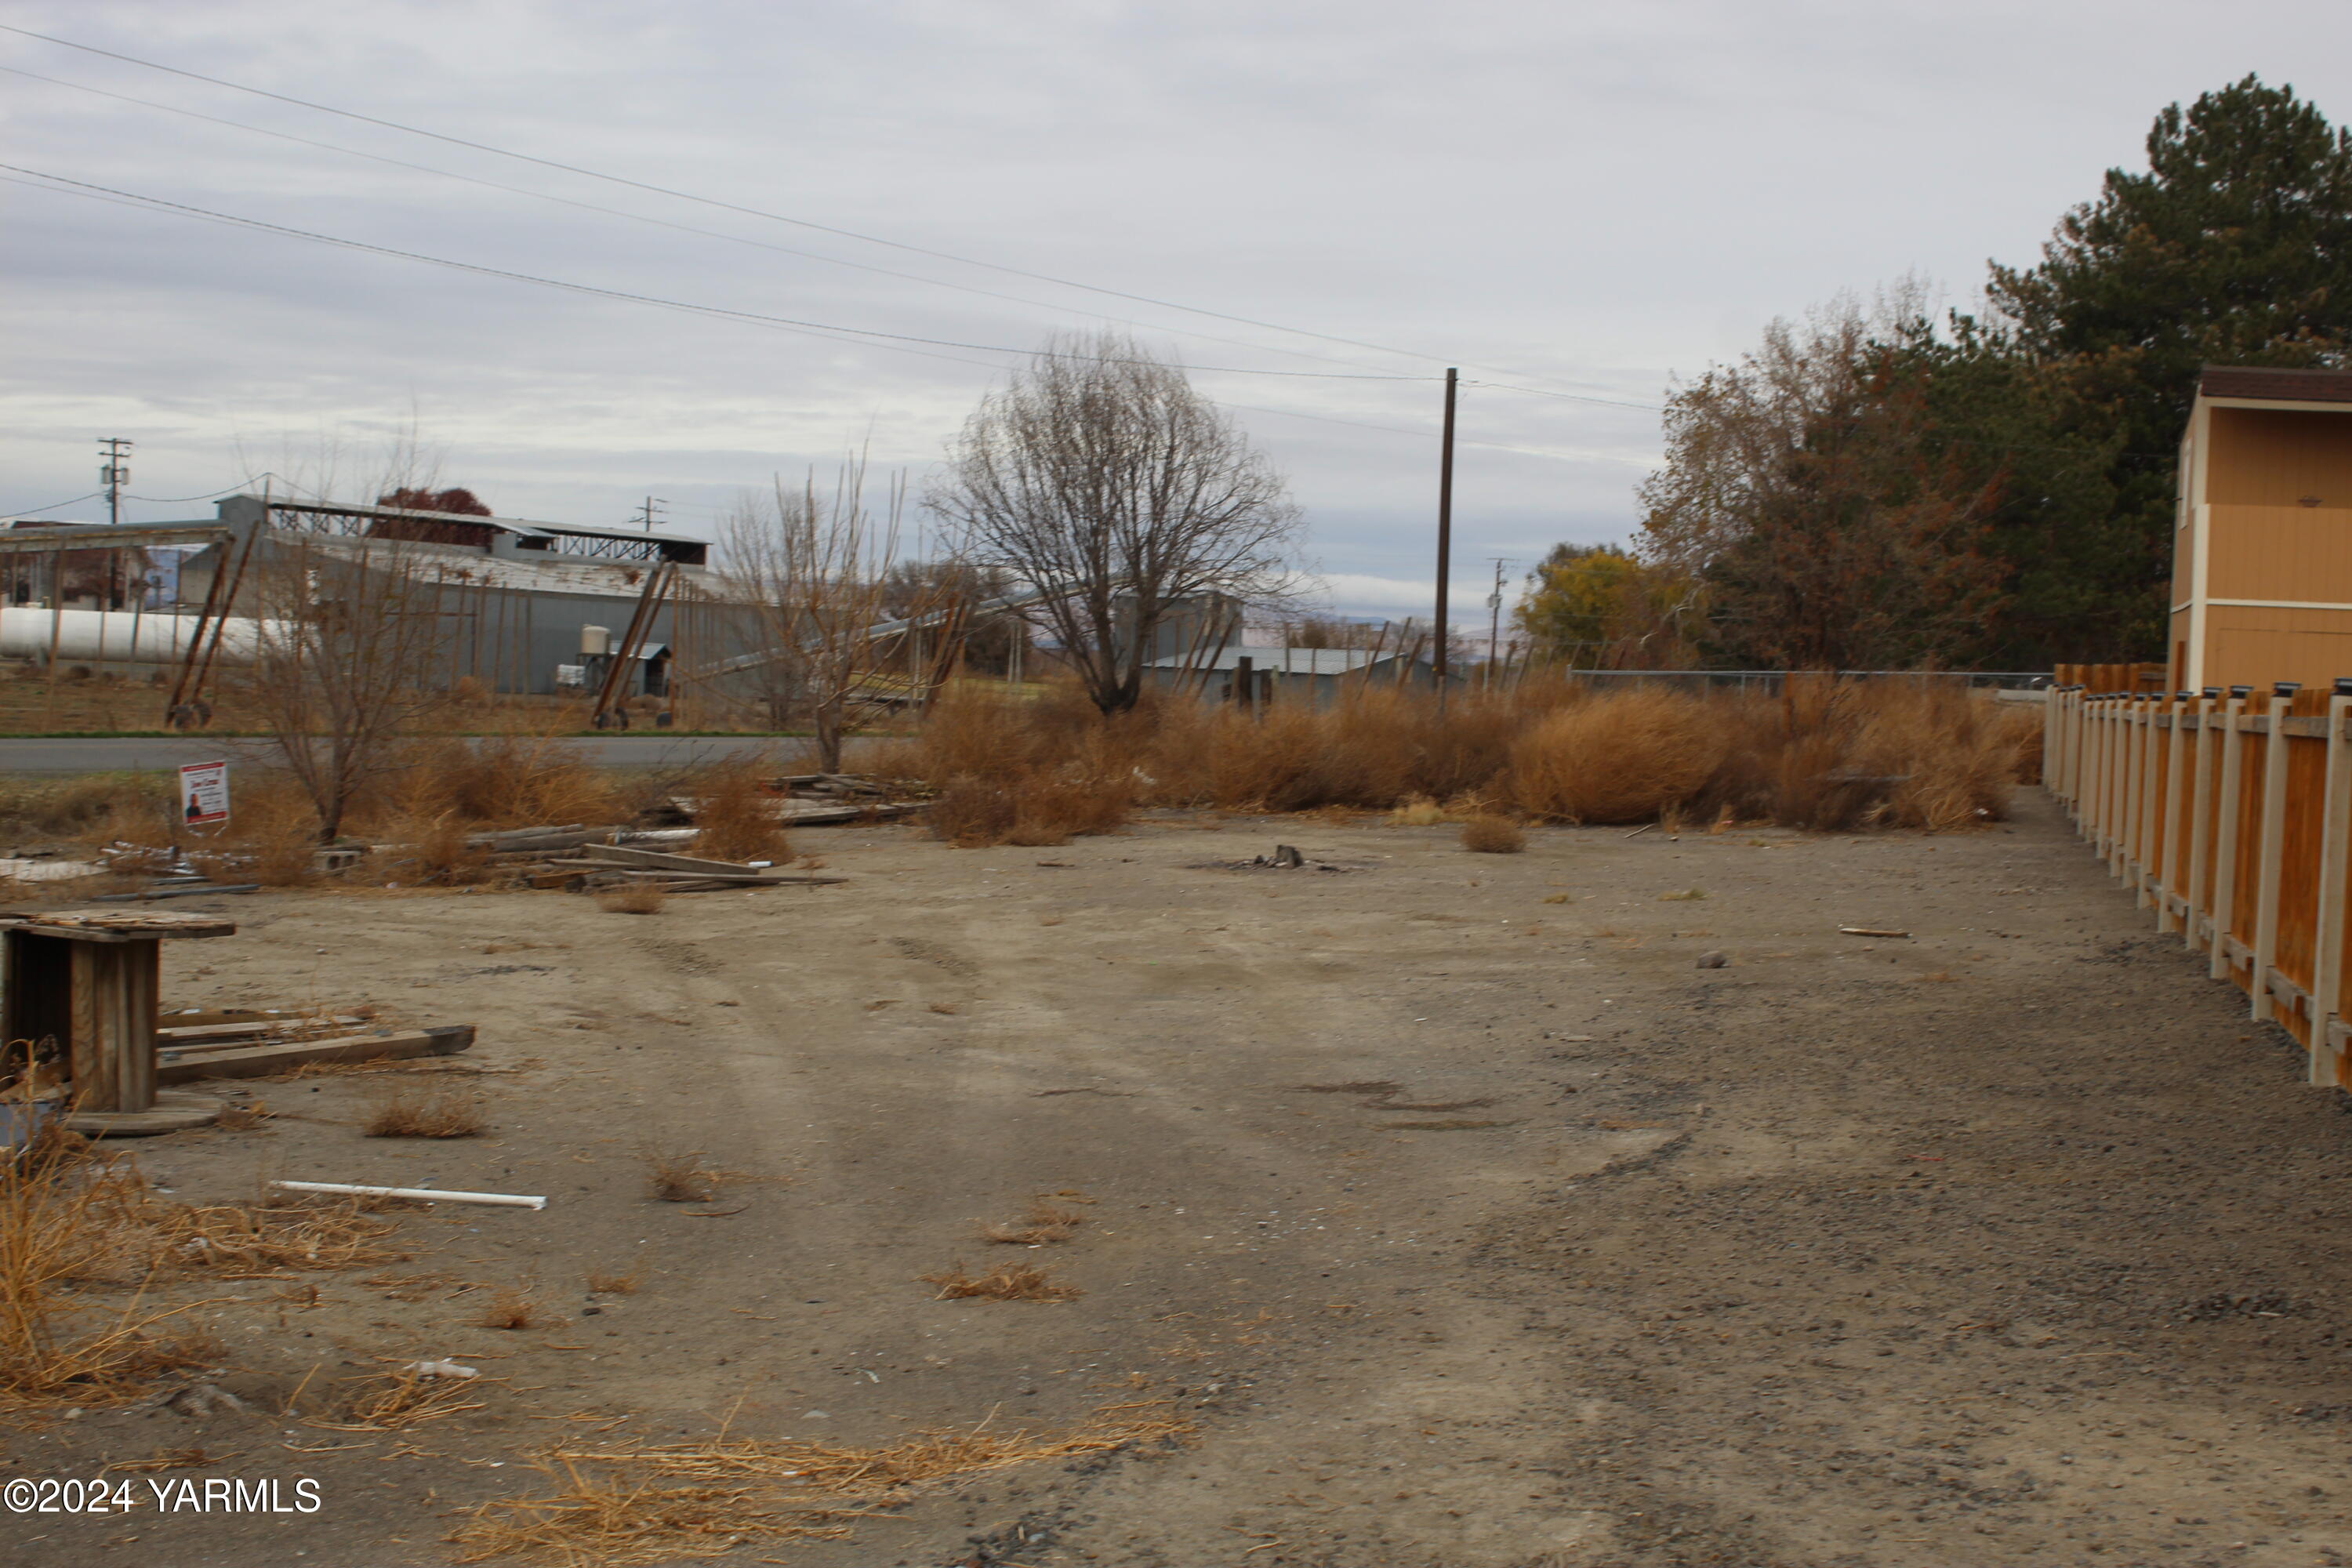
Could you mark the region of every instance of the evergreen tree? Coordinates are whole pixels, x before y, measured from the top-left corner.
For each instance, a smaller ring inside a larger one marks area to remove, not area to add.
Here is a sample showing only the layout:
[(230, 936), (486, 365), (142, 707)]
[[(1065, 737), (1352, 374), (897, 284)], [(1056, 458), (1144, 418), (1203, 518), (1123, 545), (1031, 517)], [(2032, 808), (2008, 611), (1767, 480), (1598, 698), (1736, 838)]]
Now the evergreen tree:
[(1988, 450), (2001, 449), (2011, 496), (1994, 533), (2017, 574), (2003, 640), (2011, 658), (2161, 657), (2177, 450), (2201, 364), (2341, 364), (2352, 344), (2352, 137), (2287, 87), (2271, 88), (2253, 77), (2159, 113), (2147, 138), (2147, 172), (2109, 171), (2098, 200), (2066, 214), (2032, 269), (1990, 268), (1991, 323), (1963, 322), (1937, 396), (1947, 419), (1975, 426)]

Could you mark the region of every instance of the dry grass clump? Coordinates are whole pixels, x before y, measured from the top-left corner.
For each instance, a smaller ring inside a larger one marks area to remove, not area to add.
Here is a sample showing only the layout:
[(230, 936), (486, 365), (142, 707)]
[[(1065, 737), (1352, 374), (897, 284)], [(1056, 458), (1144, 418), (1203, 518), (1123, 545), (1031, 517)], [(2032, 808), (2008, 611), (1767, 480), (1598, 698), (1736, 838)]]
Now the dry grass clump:
[(1727, 748), (1720, 724), (1703, 701), (1677, 693), (1648, 688), (1603, 695), (1560, 709), (1538, 721), (1515, 742), (1502, 786), (1519, 807), (1534, 815), (1576, 823), (1623, 823), (1645, 820), (1679, 806), (1698, 795), (1723, 761)]
[(1061, 1434), (971, 1429), (930, 1430), (886, 1447), (868, 1448), (728, 1436), (668, 1445), (556, 1446), (537, 1467), (551, 1483), (545, 1496), (498, 1500), (477, 1506), (450, 1540), (460, 1548), (459, 1562), (469, 1563), (529, 1552), (578, 1568), (635, 1568), (723, 1554), (746, 1542), (846, 1538), (855, 1521), (892, 1511), (914, 1491), (1020, 1466), (1184, 1441), (1194, 1428), (1162, 1402), (1107, 1406), (1080, 1427)]
[(522, 1331), (537, 1326), (541, 1318), (542, 1308), (523, 1291), (511, 1288), (499, 1288), (484, 1306), (475, 1321), (479, 1326), (504, 1331)]
[(936, 837), (961, 848), (1006, 844), (1040, 847), (1066, 843), (1073, 837), (1110, 833), (1126, 824), (1137, 802), (1136, 746), (1150, 735), (1156, 707), (1104, 721), (1074, 687), (1065, 685), (1026, 700), (986, 686), (955, 688), (936, 705), (919, 737), (890, 758), (886, 768), (930, 781), (940, 792), (926, 812), (926, 822)]
[(289, 1198), (256, 1205), (147, 1205), (152, 1239), (151, 1259), (173, 1270), (226, 1279), (278, 1278), (289, 1272), (361, 1267), (405, 1260), (407, 1254), (379, 1244), (398, 1226), (364, 1211), (358, 1200)]
[(659, 1201), (674, 1203), (696, 1203), (711, 1201), (725, 1173), (704, 1165), (702, 1151), (670, 1151), (648, 1150), (643, 1155), (647, 1167), (650, 1196)]
[(635, 807), (613, 777), (589, 765), (554, 736), (541, 734), (478, 739), (447, 736), (409, 743), (378, 805), (394, 816), (427, 821), (443, 818), (476, 828), (521, 827), (575, 823), (600, 824), (628, 820)]
[(641, 1265), (633, 1265), (628, 1271), (590, 1270), (584, 1276), (584, 1283), (589, 1292), (604, 1294), (634, 1294), (639, 1288)]
[(478, 1381), (429, 1376), (412, 1367), (345, 1381), (327, 1417), (310, 1420), (305, 1425), (333, 1431), (365, 1432), (404, 1430), (436, 1419), (483, 1407)]
[(262, 1278), (299, 1269), (345, 1267), (398, 1258), (376, 1243), (393, 1226), (360, 1215), (353, 1205), (190, 1206), (155, 1199), (127, 1162), (50, 1124), (0, 1170), (0, 1410), (17, 1412), (118, 1402), (149, 1389), (161, 1373), (217, 1359), (217, 1345), (205, 1337), (167, 1328), (181, 1309), (142, 1310), (136, 1298), (120, 1308), (100, 1304), (94, 1291), (180, 1275), (228, 1279)]
[(374, 1105), (363, 1125), (364, 1135), (373, 1138), (415, 1138), (447, 1139), (478, 1136), (487, 1129), (479, 1097), (470, 1090), (453, 1087), (434, 1088), (401, 1087)]
[(1112, 833), (1128, 820), (1134, 804), (1134, 784), (1114, 770), (1082, 760), (1056, 768), (1000, 780), (963, 774), (951, 779), (926, 811), (926, 822), (935, 837), (958, 847), (983, 847), (1004, 844), (1046, 847), (1068, 843), (1073, 837)]
[(1854, 750), (1862, 767), (1903, 777), (1887, 797), (1885, 818), (1892, 826), (1937, 831), (2000, 818), (2019, 772), (2028, 732), (2039, 738), (2040, 717), (2030, 710), (2007, 709), (1956, 690), (1891, 685), (1873, 690), (1864, 706)]
[(765, 860), (781, 865), (792, 857), (777, 815), (779, 797), (769, 790), (760, 759), (725, 761), (706, 769), (681, 789), (695, 800), (694, 820), (698, 832), (688, 853), (706, 858), (737, 862)]
[(1002, 1264), (977, 1277), (968, 1273), (960, 1260), (947, 1270), (920, 1277), (924, 1282), (939, 1286), (936, 1300), (972, 1299), (1055, 1302), (1076, 1299), (1084, 1293), (1080, 1289), (1053, 1280), (1046, 1270), (1027, 1264)]
[(1389, 819), (1392, 824), (1402, 826), (1434, 826), (1453, 820), (1444, 807), (1426, 795), (1412, 795), (1391, 810)]
[(1527, 836), (1517, 823), (1499, 816), (1482, 814), (1472, 817), (1462, 826), (1461, 842), (1465, 850), (1476, 853), (1512, 854), (1523, 852), (1527, 846)]
[(666, 906), (667, 893), (662, 884), (646, 881), (627, 883), (599, 889), (594, 896), (598, 907), (607, 912), (646, 915), (660, 913)]
[(1019, 1224), (983, 1226), (982, 1237), (991, 1243), (1035, 1247), (1067, 1241), (1088, 1218), (1083, 1212), (1056, 1205), (1048, 1198), (1041, 1196), (1032, 1201)]
[[(135, 1306), (108, 1314), (76, 1298), (75, 1286), (133, 1264), (146, 1239), (144, 1187), (120, 1160), (93, 1152), (86, 1141), (52, 1126), (44, 1129), (15, 1160), (0, 1164), (0, 1410), (23, 1411), (63, 1405), (111, 1403), (162, 1373), (199, 1360), (191, 1349), (152, 1332), (170, 1312), (139, 1312)], [(100, 1321), (78, 1331), (76, 1321), (95, 1314)]]

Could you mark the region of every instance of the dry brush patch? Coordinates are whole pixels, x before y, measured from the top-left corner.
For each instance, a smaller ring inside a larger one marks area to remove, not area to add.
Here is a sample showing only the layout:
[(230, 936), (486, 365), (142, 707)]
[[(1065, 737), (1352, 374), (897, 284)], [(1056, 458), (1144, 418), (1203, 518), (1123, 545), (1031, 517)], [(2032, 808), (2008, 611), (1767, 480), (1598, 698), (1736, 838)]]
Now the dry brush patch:
[(769, 790), (762, 763), (758, 758), (719, 763), (704, 770), (682, 788), (695, 799), (694, 820), (698, 832), (689, 853), (699, 858), (740, 863), (758, 859), (782, 865), (791, 858), (790, 847), (778, 822), (780, 797)]
[(1064, 1432), (990, 1431), (986, 1421), (970, 1428), (927, 1430), (897, 1444), (869, 1448), (730, 1436), (725, 1430), (708, 1441), (670, 1444), (558, 1445), (539, 1462), (550, 1489), (537, 1497), (501, 1499), (478, 1506), (450, 1538), (465, 1563), (523, 1553), (580, 1568), (627, 1568), (721, 1554), (747, 1542), (846, 1538), (858, 1519), (879, 1516), (931, 1488), (1019, 1466), (1184, 1442), (1194, 1429), (1166, 1402), (1137, 1402), (1105, 1406), (1081, 1426)]
[(339, 1384), (325, 1413), (304, 1423), (325, 1431), (375, 1432), (404, 1430), (430, 1421), (485, 1407), (480, 1395), (482, 1380), (433, 1376), (414, 1366), (350, 1379)]
[[(218, 1345), (173, 1324), (190, 1306), (152, 1307), (146, 1294), (159, 1283), (183, 1279), (246, 1279), (387, 1261), (404, 1256), (380, 1244), (394, 1226), (347, 1205), (191, 1205), (164, 1202), (152, 1194), (126, 1162), (51, 1125), (13, 1160), (0, 1163), (0, 1411), (23, 1413), (60, 1406), (115, 1404), (147, 1389), (161, 1373), (216, 1359)], [(101, 1294), (126, 1288), (134, 1291), (128, 1303), (108, 1303)]]
[(1512, 854), (1525, 851), (1528, 837), (1519, 825), (1507, 817), (1491, 815), (1480, 815), (1472, 817), (1463, 827), (1461, 842), (1465, 850), (1476, 853)]
[(1055, 1280), (1046, 1269), (1025, 1264), (1002, 1264), (975, 1277), (959, 1260), (946, 1270), (920, 1277), (924, 1282), (938, 1287), (935, 1300), (980, 1300), (1059, 1302), (1076, 1299), (1085, 1293), (1079, 1288)]
[(705, 1164), (703, 1152), (648, 1150), (641, 1153), (647, 1169), (649, 1195), (659, 1201), (673, 1203), (698, 1203), (711, 1201), (726, 1173)]
[(1088, 1218), (1081, 1210), (1056, 1205), (1049, 1197), (1040, 1195), (1031, 1203), (1018, 1223), (984, 1226), (982, 1230), (982, 1239), (996, 1244), (1035, 1247), (1067, 1241)]
[(647, 915), (660, 913), (667, 906), (667, 893), (660, 884), (652, 882), (637, 882), (603, 889), (594, 895), (598, 907), (604, 911), (637, 915)]
[(362, 1130), (367, 1137), (446, 1139), (479, 1136), (488, 1129), (479, 1096), (464, 1089), (402, 1087), (377, 1102), (371, 1110)]
[(1139, 805), (1273, 811), (1388, 810), (1402, 826), (1430, 826), (1507, 808), (1540, 819), (1597, 823), (1760, 820), (1822, 830), (1880, 826), (1942, 830), (2000, 817), (2011, 784), (2031, 773), (2039, 722), (2032, 710), (1927, 679), (1842, 680), (1797, 675), (1778, 693), (1695, 694), (1657, 685), (1598, 692), (1570, 679), (1531, 679), (1508, 690), (1465, 694), (1440, 711), (1427, 695), (1383, 685), (1354, 688), (1326, 707), (1278, 704), (1262, 712), (1151, 695), (1132, 712), (1105, 721), (1066, 688), (1029, 701), (977, 684), (953, 689), (934, 709), (917, 739), (895, 749), (888, 769), (939, 790), (929, 818), (935, 836), (960, 846), (1058, 843), (1070, 835), (1114, 830)]

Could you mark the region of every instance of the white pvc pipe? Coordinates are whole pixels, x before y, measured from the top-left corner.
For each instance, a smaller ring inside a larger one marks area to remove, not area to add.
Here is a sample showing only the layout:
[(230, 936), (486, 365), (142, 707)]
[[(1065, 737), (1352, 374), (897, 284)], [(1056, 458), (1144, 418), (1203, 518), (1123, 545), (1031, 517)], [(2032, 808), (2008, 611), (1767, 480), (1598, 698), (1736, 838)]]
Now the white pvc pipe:
[[(202, 618), (196, 616), (127, 610), (52, 609), (45, 605), (0, 605), (0, 656), (47, 660), (54, 648), (58, 659), (79, 662), (169, 664), (183, 660)], [(215, 663), (240, 667), (253, 662), (264, 623), (247, 617), (232, 617), (206, 624), (205, 637), (210, 640), (212, 624), (222, 628)]]
[(541, 1196), (294, 1181), (274, 1180), (268, 1185), (289, 1191), (348, 1195), (408, 1199), (433, 1202), (451, 1202), (543, 1210), (548, 1199)]

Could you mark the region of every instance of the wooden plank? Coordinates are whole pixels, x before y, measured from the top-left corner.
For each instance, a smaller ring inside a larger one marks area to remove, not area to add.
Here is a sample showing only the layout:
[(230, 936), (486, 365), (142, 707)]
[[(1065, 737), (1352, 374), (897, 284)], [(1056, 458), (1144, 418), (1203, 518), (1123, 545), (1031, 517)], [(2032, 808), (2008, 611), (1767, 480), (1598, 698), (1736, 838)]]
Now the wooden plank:
[(2352, 696), (2334, 696), (2329, 699), (2321, 817), (2321, 840), (2315, 915), (2312, 1028), (2309, 1038), (2310, 1079), (2315, 1085), (2336, 1087), (2343, 1077), (2343, 1063), (2331, 1043), (2330, 1026), (2340, 1011), (2341, 982), (2344, 963), (2347, 855), (2352, 855), (2352, 744), (2345, 740), (2345, 720), (2352, 711)]
[(2193, 951), (2200, 947), (2207, 913), (2214, 834), (2213, 825), (2218, 734), (2210, 723), (2214, 700), (2200, 697), (2198, 700), (2198, 721), (2189, 759), (2193, 781), (2189, 798), (2189, 868), (2186, 893), (2189, 913), (2184, 922), (2184, 943)]
[[(2275, 723), (2265, 736), (2263, 784), (2253, 909), (2255, 920), (2250, 1015), (2257, 1022), (2273, 1017), (2272, 997), (2263, 979), (2272, 971), (2278, 941), (2280, 910), (2278, 900), (2287, 812), (2287, 733)], [(2271, 718), (2284, 719), (2290, 704), (2289, 698), (2275, 696), (2270, 701)]]
[(315, 1062), (350, 1062), (456, 1054), (469, 1049), (476, 1037), (474, 1026), (448, 1026), (421, 1029), (332, 1037), (327, 1039), (248, 1047), (236, 1050), (183, 1054), (170, 1049), (160, 1051), (155, 1071), (158, 1081), (173, 1084), (200, 1079), (263, 1076)]
[(717, 874), (756, 874), (761, 869), (742, 863), (728, 862), (633, 847), (609, 846), (589, 846), (583, 849), (583, 858), (635, 867), (646, 867)]
[(147, 940), (210, 938), (235, 934), (236, 923), (216, 916), (144, 910), (137, 911), (73, 911), (0, 912), (0, 925), (19, 927), (48, 936), (83, 942), (131, 942)]
[(2175, 699), (2170, 706), (2168, 731), (2165, 738), (2158, 873), (2159, 899), (2159, 931), (2178, 930), (2190, 923), (2177, 917), (2176, 908), (2188, 888), (2187, 804), (2190, 795), (2188, 786), (2188, 704)]
[(361, 1026), (365, 1020), (356, 1016), (308, 1017), (289, 1016), (253, 1021), (226, 1021), (210, 1024), (160, 1024), (155, 1033), (159, 1044), (200, 1048), (215, 1043), (237, 1043), (258, 1040), (291, 1029), (309, 1027), (347, 1029)]

